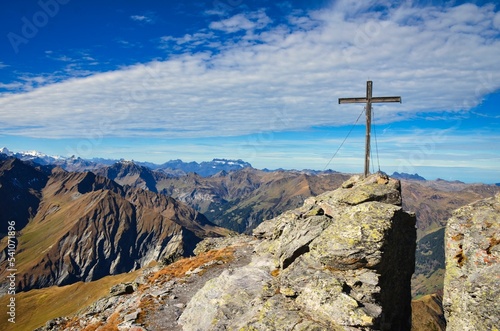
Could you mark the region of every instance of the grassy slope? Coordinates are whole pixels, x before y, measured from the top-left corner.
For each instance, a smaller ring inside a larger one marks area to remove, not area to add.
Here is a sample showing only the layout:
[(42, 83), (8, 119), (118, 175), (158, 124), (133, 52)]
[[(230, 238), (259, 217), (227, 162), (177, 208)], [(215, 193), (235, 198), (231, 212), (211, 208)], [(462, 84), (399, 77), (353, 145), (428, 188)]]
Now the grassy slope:
[[(49, 319), (70, 314), (87, 305), (106, 294), (110, 287), (117, 283), (134, 279), (135, 277), (128, 278), (128, 274), (107, 277), (93, 283), (79, 283), (64, 287), (54, 287), (17, 294), (17, 322), (14, 328), (6, 322), (6, 314), (0, 321), (0, 330), (30, 330), (43, 324)], [(51, 220), (49, 227), (46, 220), (38, 219), (23, 231), (24, 237), (20, 236), (20, 248), (24, 248), (25, 252), (18, 252), (18, 269), (29, 267), (29, 257), (38, 254), (65, 231), (68, 226), (65, 221), (69, 219), (74, 213), (74, 204), (82, 201), (68, 201), (64, 199), (60, 201), (50, 201), (55, 205), (63, 207), (47, 217)], [(409, 202), (414, 202), (414, 210), (428, 210), (428, 214), (437, 222), (429, 222), (426, 228), (421, 230), (420, 237), (429, 234), (430, 230), (442, 226), (439, 221), (447, 218), (447, 213), (461, 205), (478, 198), (482, 195), (490, 192), (475, 191), (468, 187), (463, 197), (457, 197), (457, 191), (448, 191), (435, 192), (443, 187), (429, 187), (425, 189), (417, 190), (417, 188), (407, 190), (410, 195)], [(269, 200), (275, 199), (285, 201), (290, 198), (290, 192), (297, 193), (301, 191), (306, 191), (307, 186), (300, 180), (288, 182), (283, 188), (270, 187), (269, 192), (258, 190), (259, 196), (250, 196), (243, 205), (250, 208)], [(432, 293), (442, 287), (443, 270), (439, 269), (433, 273), (418, 276), (416, 280), (419, 293)], [(5, 307), (8, 297), (0, 298), (0, 306)], [(435, 209), (444, 211), (435, 213)], [(272, 206), (261, 206), (266, 209)], [(420, 202), (425, 199), (424, 205)], [(50, 210), (49, 205), (45, 209)], [(431, 247), (430, 251), (435, 252)]]
[[(32, 330), (43, 325), (49, 320), (59, 317), (65, 316), (67, 317), (77, 313), (80, 309), (85, 308), (97, 300), (107, 295), (112, 286), (120, 283), (134, 281), (142, 272), (142, 270), (138, 270), (131, 273), (109, 276), (90, 283), (79, 282), (71, 285), (60, 287), (53, 287), (42, 289), (33, 290), (16, 294), (16, 324), (11, 324), (5, 319), (0, 320), (0, 330), (13, 330), (17, 331)], [(233, 257), (233, 248), (225, 248), (221, 250), (210, 251), (195, 257), (182, 259), (156, 272), (150, 279), (151, 282), (160, 279), (164, 282), (169, 279), (175, 277), (183, 277), (188, 270), (193, 270), (211, 261), (230, 261)], [(2, 297), (0, 300), (0, 306), (5, 307), (10, 297)]]
[(429, 276), (427, 277), (421, 274), (416, 276), (412, 281), (412, 292), (416, 300), (425, 294), (435, 293), (435, 292), (443, 289), (443, 286), (445, 270), (443, 269), (438, 269)]
[[(19, 331), (32, 330), (45, 324), (47, 321), (58, 317), (72, 315), (82, 308), (86, 307), (98, 299), (108, 294), (111, 287), (119, 283), (132, 281), (138, 277), (140, 270), (131, 273), (109, 276), (96, 281), (87, 283), (81, 282), (66, 286), (60, 287), (52, 287), (24, 292), (19, 293), (15, 295), (16, 301), (16, 323), (14, 324), (8, 322), (5, 314), (0, 320), (0, 329), (5, 331), (12, 330)], [(6, 307), (9, 297), (5, 296), (0, 298), (0, 307)]]
[(419, 299), (412, 301), (412, 331), (444, 331), (446, 327), (444, 318), (443, 317), (443, 309), (441, 304), (442, 298), (441, 292), (438, 294), (426, 295)]
[(436, 231), (428, 234), (418, 240), (417, 245), (416, 258), (415, 273), (412, 279), (412, 292), (414, 297), (418, 297), (422, 295), (434, 293), (438, 290), (442, 290), (444, 278), (445, 259), (444, 244), (444, 228), (441, 228)]
[(94, 192), (73, 201), (51, 200), (50, 206), (60, 206), (60, 209), (46, 217), (42, 213), (38, 213), (34, 220), (32, 221), (23, 229), (18, 237), (18, 249), (16, 253), (16, 265), (19, 275), (29, 271), (40, 260), (34, 260), (33, 256), (41, 256), (49, 250), (52, 244), (58, 242), (61, 237), (70, 230), (76, 220), (75, 215), (83, 215), (82, 206), (88, 206), (91, 202), (92, 197), (98, 194)]

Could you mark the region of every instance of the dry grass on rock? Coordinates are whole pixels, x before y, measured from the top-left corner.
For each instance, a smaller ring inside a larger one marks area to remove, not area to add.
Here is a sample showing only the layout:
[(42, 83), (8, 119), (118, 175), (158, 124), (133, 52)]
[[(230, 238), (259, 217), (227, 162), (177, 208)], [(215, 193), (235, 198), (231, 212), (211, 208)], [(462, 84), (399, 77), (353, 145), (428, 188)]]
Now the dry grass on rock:
[(158, 281), (165, 282), (171, 279), (184, 277), (187, 273), (210, 263), (221, 261), (223, 263), (231, 262), (234, 258), (234, 247), (227, 247), (219, 250), (212, 250), (194, 257), (182, 259), (171, 264), (158, 271), (151, 276), (149, 280), (150, 282), (154, 282)]

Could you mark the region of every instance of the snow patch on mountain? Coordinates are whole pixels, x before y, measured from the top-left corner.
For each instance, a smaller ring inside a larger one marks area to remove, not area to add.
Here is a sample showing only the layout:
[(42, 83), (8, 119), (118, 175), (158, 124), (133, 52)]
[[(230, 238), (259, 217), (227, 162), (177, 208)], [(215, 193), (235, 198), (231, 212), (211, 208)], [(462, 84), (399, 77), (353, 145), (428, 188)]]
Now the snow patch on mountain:
[(12, 152), (6, 147), (0, 148), (0, 154), (4, 154), (11, 157), (15, 157), (24, 161), (31, 161), (43, 165), (52, 165), (59, 166), (68, 171), (91, 171), (112, 165), (118, 162), (127, 165), (133, 164), (146, 167), (152, 170), (158, 171), (175, 176), (183, 176), (189, 173), (196, 173), (203, 177), (207, 177), (223, 171), (229, 172), (253, 166), (251, 164), (240, 159), (234, 160), (219, 158), (215, 158), (211, 161), (204, 161), (199, 163), (194, 161), (190, 162), (184, 162), (178, 159), (169, 161), (162, 164), (156, 164), (149, 162), (138, 162), (133, 160), (129, 161), (124, 159), (116, 160), (98, 158), (94, 158), (89, 160), (74, 156), (68, 157), (56, 156), (52, 156), (33, 150), (22, 152)]

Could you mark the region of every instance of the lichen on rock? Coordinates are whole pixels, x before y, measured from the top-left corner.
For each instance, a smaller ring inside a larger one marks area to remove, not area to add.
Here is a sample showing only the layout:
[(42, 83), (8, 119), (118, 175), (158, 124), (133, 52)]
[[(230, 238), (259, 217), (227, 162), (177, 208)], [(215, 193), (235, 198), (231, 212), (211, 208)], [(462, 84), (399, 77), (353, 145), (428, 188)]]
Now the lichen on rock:
[(458, 209), (453, 214), (447, 224), (445, 237), (446, 271), (445, 275), (443, 304), (447, 323), (447, 331), (490, 330), (500, 329), (500, 209), (500, 194), (492, 198), (484, 199)]
[(179, 320), (184, 330), (346, 330), (411, 330), (411, 305), (410, 280), (413, 272), (416, 234), (414, 215), (404, 212), (401, 207), (400, 182), (381, 174), (375, 174), (367, 178), (353, 177), (340, 188), (306, 200), (302, 207), (285, 213), (258, 226), (254, 231), (254, 236), (260, 240), (249, 265), (223, 274), (207, 283), (190, 301)]
[[(340, 189), (307, 199), (302, 207), (288, 211), (271, 220), (266, 221), (256, 228), (253, 236), (237, 236), (205, 239), (195, 248), (196, 257), (178, 261), (168, 266), (155, 266), (131, 283), (124, 283), (113, 287), (109, 296), (103, 298), (70, 319), (56, 320), (40, 330), (66, 330), (75, 331), (84, 329), (153, 330), (215, 331), (220, 330), (251, 331), (347, 331), (396, 330), (409, 331), (411, 327), (411, 301), (410, 282), (414, 267), (416, 231), (415, 216), (402, 211), (399, 182), (380, 173), (364, 178), (356, 176), (345, 182)], [(496, 247), (490, 246), (489, 251), (495, 251)]]

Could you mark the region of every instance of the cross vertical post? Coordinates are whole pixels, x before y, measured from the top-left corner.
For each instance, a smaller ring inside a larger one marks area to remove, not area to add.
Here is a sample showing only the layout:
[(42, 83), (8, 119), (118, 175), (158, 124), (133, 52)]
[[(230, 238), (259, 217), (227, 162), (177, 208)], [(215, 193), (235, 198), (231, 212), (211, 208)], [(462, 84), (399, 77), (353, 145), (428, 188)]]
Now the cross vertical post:
[(367, 99), (365, 112), (366, 114), (366, 126), (365, 149), (365, 159), (364, 172), (364, 176), (367, 177), (369, 173), (370, 158), (371, 140), (371, 109), (372, 87), (372, 81), (367, 81), (366, 95), (366, 99)]
[(366, 97), (354, 98), (339, 98), (339, 104), (350, 103), (366, 103), (366, 126), (365, 149), (365, 160), (364, 175), (366, 178), (369, 174), (370, 155), (371, 123), (372, 108), (370, 104), (374, 103), (397, 102), (401, 103), (401, 96), (381, 97), (372, 97), (372, 88), (373, 84), (372, 81), (367, 81)]

